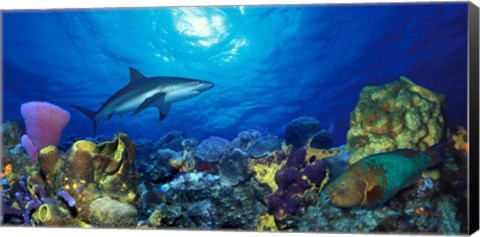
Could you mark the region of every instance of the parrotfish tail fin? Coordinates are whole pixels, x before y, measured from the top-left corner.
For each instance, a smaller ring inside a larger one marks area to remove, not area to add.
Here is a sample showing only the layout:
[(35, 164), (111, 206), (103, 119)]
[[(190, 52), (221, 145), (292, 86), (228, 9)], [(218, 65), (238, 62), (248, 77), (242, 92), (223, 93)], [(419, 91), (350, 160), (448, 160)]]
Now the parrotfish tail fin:
[(428, 165), (430, 167), (434, 166), (445, 160), (447, 158), (446, 153), (446, 143), (444, 142), (440, 142), (442, 143), (438, 143), (430, 147), (426, 150), (423, 153), (432, 158)]
[(95, 138), (98, 128), (98, 124), (96, 119), (95, 118), (95, 117), (97, 113), (94, 111), (89, 110), (75, 105), (70, 105), (73, 107), (78, 110), (84, 114), (89, 118), (92, 120), (93, 124), (93, 135)]

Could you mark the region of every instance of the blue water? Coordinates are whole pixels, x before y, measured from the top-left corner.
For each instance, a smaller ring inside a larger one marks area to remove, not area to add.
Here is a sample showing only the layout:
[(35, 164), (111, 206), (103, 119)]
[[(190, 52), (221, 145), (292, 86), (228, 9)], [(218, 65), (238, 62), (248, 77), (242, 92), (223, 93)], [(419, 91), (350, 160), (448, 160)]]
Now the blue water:
[(174, 104), (166, 119), (160, 122), (156, 108), (147, 109), (135, 116), (115, 117), (100, 124), (99, 133), (109, 135), (121, 130), (136, 139), (141, 138), (157, 139), (172, 130), (181, 130), (191, 137), (201, 139), (214, 135), (232, 139), (242, 130), (255, 129), (282, 136), (286, 124), (299, 116), (314, 116), (327, 126), (334, 124), (334, 144), (343, 144), (349, 127), (349, 115), (356, 105), (360, 91), (366, 86), (386, 84), (404, 75), (421, 85), (446, 95), (448, 121), (451, 126), (460, 125), (466, 126), (467, 78), (467, 3), (442, 4), (367, 5), (272, 7), (225, 7), (124, 9), (12, 12), (5, 13), (3, 20), (3, 78), (4, 120), (21, 120), (20, 105), (25, 102), (35, 100), (47, 101), (61, 106), (71, 112), (71, 121), (65, 130), (65, 135), (91, 136), (92, 127), (90, 120), (68, 105), (73, 104), (94, 110), (100, 109), (100, 104), (129, 82), (129, 67), (133, 66), (148, 77), (159, 76), (181, 76), (211, 81), (216, 84), (214, 88), (195, 98)]

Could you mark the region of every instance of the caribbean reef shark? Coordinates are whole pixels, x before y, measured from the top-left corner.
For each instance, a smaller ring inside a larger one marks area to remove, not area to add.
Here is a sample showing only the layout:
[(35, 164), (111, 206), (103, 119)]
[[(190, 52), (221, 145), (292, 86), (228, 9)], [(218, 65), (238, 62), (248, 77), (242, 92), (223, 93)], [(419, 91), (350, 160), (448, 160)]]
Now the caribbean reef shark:
[(204, 92), (214, 87), (214, 83), (201, 80), (177, 77), (152, 77), (148, 78), (132, 67), (130, 69), (130, 82), (123, 88), (111, 96), (108, 100), (104, 102), (99, 110), (95, 112), (75, 105), (70, 105), (83, 113), (94, 122), (94, 137), (98, 128), (98, 122), (109, 119), (116, 114), (122, 117), (125, 113), (133, 111), (134, 115), (149, 107), (154, 107), (158, 108), (160, 115), (160, 120), (163, 120), (167, 115), (170, 109), (172, 103), (189, 99), (199, 95)]

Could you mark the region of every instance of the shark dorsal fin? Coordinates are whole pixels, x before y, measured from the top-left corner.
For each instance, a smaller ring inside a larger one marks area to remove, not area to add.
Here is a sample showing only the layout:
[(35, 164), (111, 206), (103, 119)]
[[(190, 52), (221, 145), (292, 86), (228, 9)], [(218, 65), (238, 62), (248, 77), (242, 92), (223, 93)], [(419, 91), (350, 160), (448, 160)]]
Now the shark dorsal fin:
[(139, 71), (132, 67), (130, 67), (130, 83), (135, 82), (137, 81), (146, 79), (146, 77), (141, 73)]

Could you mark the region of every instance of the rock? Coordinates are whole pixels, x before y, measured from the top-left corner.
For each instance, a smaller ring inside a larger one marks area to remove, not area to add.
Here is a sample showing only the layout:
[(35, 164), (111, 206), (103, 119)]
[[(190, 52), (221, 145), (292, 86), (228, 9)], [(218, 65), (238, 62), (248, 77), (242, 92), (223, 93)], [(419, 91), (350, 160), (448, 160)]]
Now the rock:
[(248, 162), (244, 152), (237, 148), (235, 148), (230, 154), (222, 159), (217, 166), (221, 177), (232, 185), (235, 185), (242, 181), (246, 179), (248, 171)]
[(311, 136), (320, 130), (321, 130), (322, 126), (320, 122), (316, 119), (312, 117), (301, 117), (294, 120), (287, 125), (285, 132), (285, 140), (287, 145), (292, 145), (296, 148), (300, 148), (306, 145)]
[(332, 147), (333, 145), (333, 137), (331, 133), (329, 131), (322, 129), (313, 135), (310, 141), (309, 147), (310, 146), (311, 148), (322, 149), (328, 149)]
[(89, 208), (89, 221), (93, 226), (100, 227), (112, 227), (123, 228), (127, 227), (132, 228), (137, 225), (137, 211), (134, 206), (127, 204), (122, 203), (108, 197), (103, 197), (93, 201)]
[(223, 138), (219, 137), (211, 136), (201, 142), (198, 146), (195, 154), (202, 160), (210, 163), (217, 162), (227, 155), (232, 151), (233, 147), (229, 141)]
[(279, 139), (275, 136), (267, 135), (269, 136), (265, 136), (259, 137), (253, 141), (250, 147), (246, 150), (249, 157), (252, 158), (259, 158), (264, 157), (270, 154), (275, 151), (280, 150), (281, 150), (281, 144)]

